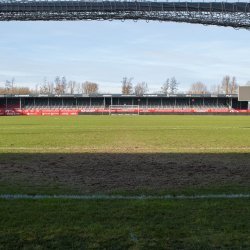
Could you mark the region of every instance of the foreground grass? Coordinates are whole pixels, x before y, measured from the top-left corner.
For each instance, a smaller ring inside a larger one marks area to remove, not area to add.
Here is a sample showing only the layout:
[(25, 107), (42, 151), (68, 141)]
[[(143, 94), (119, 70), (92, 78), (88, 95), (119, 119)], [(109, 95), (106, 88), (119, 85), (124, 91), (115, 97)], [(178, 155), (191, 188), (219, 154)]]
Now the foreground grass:
[(0, 199), (0, 249), (250, 249), (250, 240), (249, 236), (250, 230), (249, 218), (250, 214), (250, 199), (233, 199), (188, 199), (154, 200), (71, 200), (55, 199), (33, 200), (24, 199), (10, 200)]

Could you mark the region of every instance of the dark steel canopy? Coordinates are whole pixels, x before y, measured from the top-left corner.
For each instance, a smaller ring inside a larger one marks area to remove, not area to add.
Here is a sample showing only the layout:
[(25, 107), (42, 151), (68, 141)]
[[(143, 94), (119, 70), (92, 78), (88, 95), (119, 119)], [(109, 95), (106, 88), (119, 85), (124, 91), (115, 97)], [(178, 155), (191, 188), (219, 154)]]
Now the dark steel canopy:
[(225, 2), (157, 2), (144, 1), (140, 2), (134, 1), (52, 1), (27, 1), (0, 1), (0, 21), (9, 21), (13, 20), (20, 21), (33, 21), (42, 20), (46, 21), (51, 20), (59, 21), (66, 20), (137, 20), (145, 20), (168, 21), (178, 22), (197, 23), (207, 25), (228, 26), (236, 28), (241, 28), (250, 29), (250, 3), (244, 2), (229, 3)]

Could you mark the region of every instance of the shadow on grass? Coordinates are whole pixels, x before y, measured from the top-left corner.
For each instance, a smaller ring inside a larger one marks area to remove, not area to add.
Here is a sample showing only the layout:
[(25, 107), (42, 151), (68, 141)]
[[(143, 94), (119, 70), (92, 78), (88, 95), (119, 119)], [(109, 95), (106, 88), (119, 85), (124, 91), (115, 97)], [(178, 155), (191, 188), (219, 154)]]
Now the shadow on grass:
[(0, 217), (1, 221), (0, 228), (0, 245), (2, 249), (110, 249), (142, 249), (158, 250), (171, 249), (250, 249), (249, 237), (250, 225), (248, 222), (250, 213), (249, 207), (250, 199), (220, 200), (216, 199), (192, 200), (187, 199), (177, 200), (89, 200), (60, 200), (50, 199), (40, 200), (18, 199), (8, 200), (0, 199), (0, 206), (1, 210)]
[[(117, 199), (69, 200), (52, 198), (39, 200), (21, 199), (0, 199), (0, 249), (141, 249), (249, 249), (250, 245), (248, 238), (250, 230), (248, 221), (250, 214), (250, 198), (234, 198), (176, 199), (136, 200)], [(15, 154), (1, 154), (0, 165), (0, 194), (28, 194), (32, 195), (43, 194), (51, 195), (62, 194), (97, 194), (148, 195), (162, 195), (166, 194), (177, 195), (250, 193), (248, 162), (249, 154), (192, 154), (172, 153), (166, 154), (154, 153), (150, 154), (140, 153), (133, 154), (119, 153), (35, 153)]]
[(111, 194), (134, 195), (161, 195), (170, 194), (175, 195), (183, 194), (187, 195), (200, 194), (214, 194), (223, 193), (227, 194), (238, 193), (250, 193), (250, 182), (249, 153), (2, 153), (0, 157), (0, 194), (45, 194), (49, 195), (60, 194)]

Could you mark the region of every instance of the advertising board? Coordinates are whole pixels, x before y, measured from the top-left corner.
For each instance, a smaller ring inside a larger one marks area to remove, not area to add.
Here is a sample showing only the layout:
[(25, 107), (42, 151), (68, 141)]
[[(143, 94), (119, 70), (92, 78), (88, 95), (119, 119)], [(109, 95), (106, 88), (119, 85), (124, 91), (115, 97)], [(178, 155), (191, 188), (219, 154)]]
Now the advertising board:
[(42, 115), (59, 115), (60, 114), (60, 110), (42, 110)]
[(78, 115), (78, 110), (60, 110), (60, 113), (58, 114), (63, 115)]
[(6, 110), (5, 111), (5, 115), (9, 116), (22, 115), (22, 110), (16, 109), (8, 109)]
[(198, 112), (196, 113), (201, 112), (210, 112), (210, 110), (207, 110), (203, 109), (205, 110), (200, 109), (202, 110), (198, 109), (196, 110), (192, 110), (192, 112)]
[(108, 114), (109, 110), (110, 109), (98, 109), (98, 112), (107, 112)]
[(235, 113), (235, 112), (238, 113), (243, 113), (250, 112), (250, 110), (231, 110), (228, 112)]
[(156, 109), (154, 110), (149, 111), (151, 112), (174, 112), (174, 110), (172, 109)]
[(23, 115), (42, 115), (42, 111), (40, 110), (23, 110)]
[(92, 109), (81, 109), (83, 110), (79, 110), (79, 112), (98, 112), (98, 110)]
[(230, 111), (227, 109), (216, 109), (212, 110), (211, 108), (210, 112), (215, 112), (219, 113), (217, 112), (222, 113), (226, 113)]

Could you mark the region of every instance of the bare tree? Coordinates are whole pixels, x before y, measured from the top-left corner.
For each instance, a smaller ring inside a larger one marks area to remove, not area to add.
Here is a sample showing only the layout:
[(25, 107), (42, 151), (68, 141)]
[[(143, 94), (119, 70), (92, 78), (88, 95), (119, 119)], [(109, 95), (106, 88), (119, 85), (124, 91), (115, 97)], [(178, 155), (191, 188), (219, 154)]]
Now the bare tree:
[(59, 76), (57, 76), (57, 78), (56, 76), (54, 80), (55, 86), (55, 93), (58, 94), (62, 94), (61, 91), (61, 80)]
[(81, 85), (82, 84), (78, 83), (77, 82), (76, 89), (77, 94), (83, 93), (82, 92), (82, 90)]
[(237, 94), (238, 92), (238, 84), (236, 82), (236, 77), (232, 77), (232, 79), (230, 83), (229, 84), (229, 88), (228, 86), (229, 90), (229, 94)]
[(12, 80), (6, 80), (5, 83), (5, 90), (6, 94), (13, 94), (14, 87), (15, 83), (15, 78), (10, 79)]
[(245, 85), (248, 86), (250, 86), (250, 81), (247, 81)]
[(61, 84), (62, 94), (66, 94), (67, 87), (67, 83), (65, 75), (63, 78), (62, 76)]
[(54, 92), (54, 84), (52, 81), (51, 83), (47, 81), (47, 80), (46, 76), (43, 80), (43, 83), (38, 85), (40, 85), (40, 94), (53, 94)]
[(64, 94), (66, 93), (67, 85), (66, 77), (65, 76), (60, 79), (60, 77), (58, 76), (54, 78), (56, 79), (54, 81), (55, 85), (55, 89), (54, 89), (56, 94)]
[(46, 76), (43, 80), (43, 83), (38, 85), (40, 85), (40, 92), (39, 90), (40, 94), (48, 94), (47, 81)]
[(5, 82), (5, 89), (6, 93), (10, 93), (11, 89), (10, 82), (11, 81), (7, 80)]
[(13, 90), (13, 94), (30, 94), (34, 93), (34, 90), (33, 90), (28, 87), (14, 87)]
[(169, 86), (170, 90), (170, 94), (174, 94), (178, 91), (178, 87), (179, 83), (176, 81), (175, 77), (174, 77), (170, 79), (170, 85)]
[(75, 90), (77, 85), (75, 81), (69, 81), (68, 84), (69, 92), (70, 94), (74, 94)]
[(217, 93), (220, 94), (221, 92), (221, 87), (218, 83), (217, 88)]
[(218, 85), (215, 84), (211, 86), (210, 89), (211, 94), (218, 94), (222, 91), (220, 91), (221, 87), (222, 86)]
[(130, 78), (124, 77), (122, 81), (121, 80), (122, 84), (122, 94), (132, 94), (133, 90), (132, 82), (133, 78), (132, 77)]
[(5, 90), (6, 94), (11, 94), (11, 82), (8, 80), (6, 80), (5, 83)]
[(191, 94), (205, 94), (210, 93), (207, 90), (207, 86), (201, 82), (198, 81), (198, 82), (192, 84), (188, 92), (186, 93)]
[(13, 90), (15, 83), (15, 78), (12, 78), (11, 81), (11, 92), (12, 94)]
[(167, 79), (161, 88), (161, 93), (166, 94), (170, 93), (169, 92), (170, 84), (170, 79)]
[(6, 94), (5, 88), (1, 87), (0, 88), (0, 94)]
[(143, 94), (147, 93), (148, 89), (148, 86), (146, 82), (140, 82), (142, 83), (138, 83), (135, 87), (134, 90), (134, 94)]
[(54, 82), (50, 82), (49, 84), (48, 82), (48, 91), (49, 93), (47, 94), (54, 94), (55, 93), (54, 90)]
[(38, 94), (40, 93), (39, 88), (39, 83), (35, 85), (35, 89), (34, 93), (37, 94)]
[(225, 76), (222, 81), (221, 88), (221, 92), (224, 94), (237, 94), (238, 92), (238, 84), (236, 82), (236, 77), (232, 77), (231, 81), (229, 76)]
[(13, 87), (10, 92), (6, 92), (5, 88), (0, 88), (0, 94), (10, 94), (8, 93), (15, 94), (30, 94), (34, 93), (34, 90), (33, 90), (28, 87)]
[(99, 90), (99, 85), (96, 83), (85, 81), (87, 82), (82, 83), (82, 93), (87, 94), (98, 94)]
[(224, 94), (228, 94), (229, 92), (230, 77), (229, 76), (225, 76), (222, 81), (221, 88), (222, 93)]

